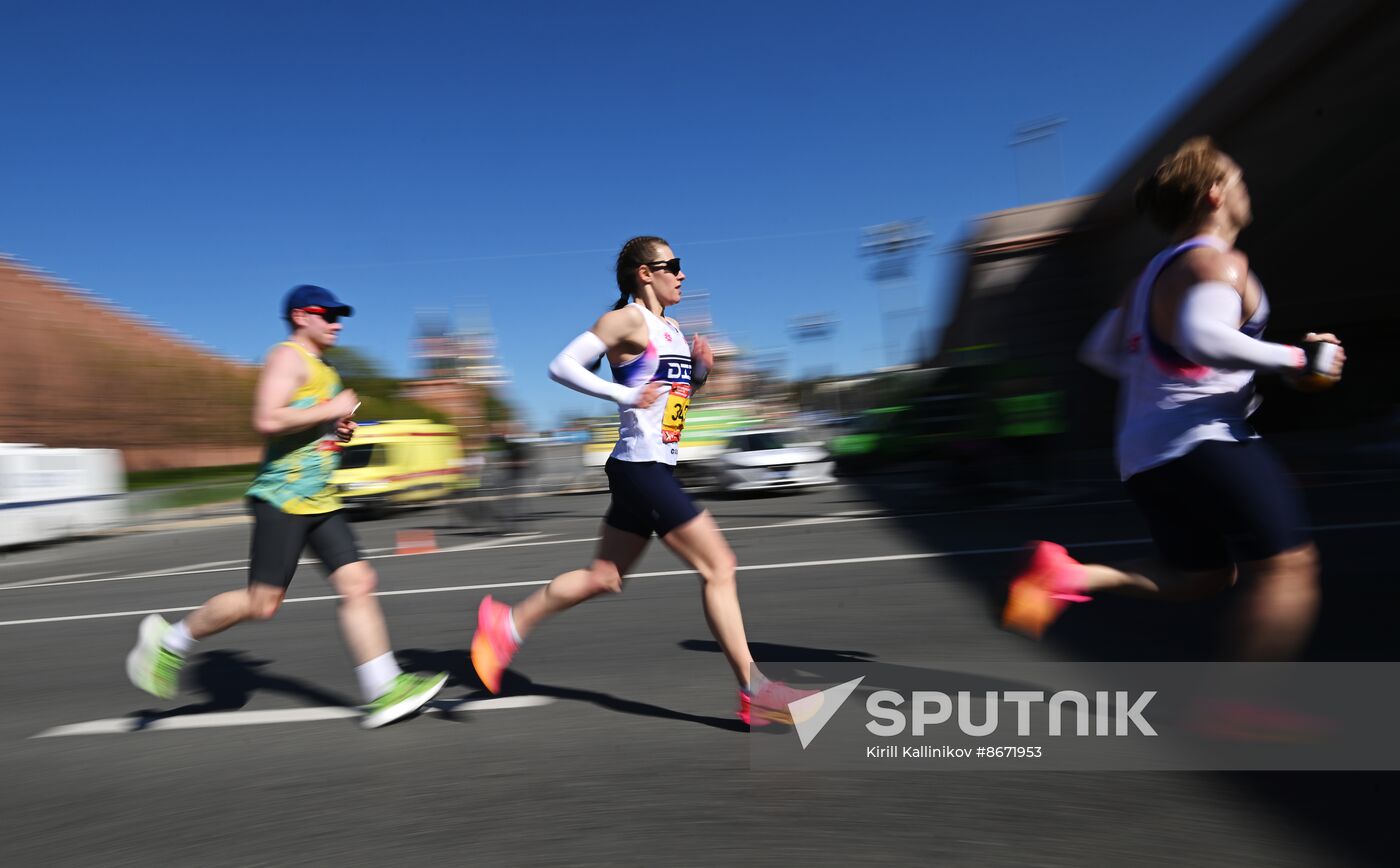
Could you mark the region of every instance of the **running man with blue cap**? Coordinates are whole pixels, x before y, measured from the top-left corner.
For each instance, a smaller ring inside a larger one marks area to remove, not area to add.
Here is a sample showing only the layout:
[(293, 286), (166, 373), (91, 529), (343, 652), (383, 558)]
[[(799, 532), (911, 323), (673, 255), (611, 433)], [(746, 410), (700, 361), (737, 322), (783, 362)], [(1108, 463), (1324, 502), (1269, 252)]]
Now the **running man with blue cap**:
[(138, 642), (127, 658), (127, 674), (135, 686), (166, 700), (178, 693), (178, 672), (197, 642), (242, 622), (272, 618), (282, 603), (304, 549), (309, 546), (325, 567), (330, 583), (341, 596), (339, 621), (367, 705), (362, 722), (366, 728), (377, 728), (418, 710), (443, 687), (446, 672), (427, 677), (402, 673), (392, 653), (383, 613), (375, 596), (377, 573), (363, 560), (330, 479), (339, 465), (341, 448), (353, 436), (358, 399), (322, 355), (336, 344), (342, 323), (354, 311), (325, 288), (302, 284), (288, 294), (281, 309), (292, 335), (268, 351), (255, 394), (252, 425), (268, 439), (265, 458), (246, 497), (254, 520), (248, 587), (218, 595), (172, 627), (156, 614), (141, 621)]

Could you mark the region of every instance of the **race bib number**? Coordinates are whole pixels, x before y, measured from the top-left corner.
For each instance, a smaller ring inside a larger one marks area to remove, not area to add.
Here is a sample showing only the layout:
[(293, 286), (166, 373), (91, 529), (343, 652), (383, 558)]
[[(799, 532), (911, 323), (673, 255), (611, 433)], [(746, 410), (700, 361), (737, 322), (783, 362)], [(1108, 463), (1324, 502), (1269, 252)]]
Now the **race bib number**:
[(668, 395), (662, 420), (662, 428), (661, 432), (662, 442), (666, 444), (674, 444), (678, 443), (683, 430), (692, 392), (692, 386), (688, 383), (674, 383)]

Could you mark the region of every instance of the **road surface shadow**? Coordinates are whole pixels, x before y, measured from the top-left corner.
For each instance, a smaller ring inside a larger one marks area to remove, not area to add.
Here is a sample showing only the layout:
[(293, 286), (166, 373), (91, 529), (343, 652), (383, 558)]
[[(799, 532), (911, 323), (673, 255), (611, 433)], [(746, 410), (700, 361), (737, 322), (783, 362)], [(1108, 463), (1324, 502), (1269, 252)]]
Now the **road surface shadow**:
[[(749, 646), (756, 663), (765, 677), (803, 688), (824, 689), (857, 673), (863, 678), (860, 693), (868, 693), (878, 689), (892, 689), (906, 691), (931, 689), (934, 685), (945, 693), (969, 692), (979, 694), (985, 691), (1040, 690), (1045, 686), (1033, 682), (1005, 679), (976, 673), (882, 662), (871, 652), (832, 649), (754, 642)], [(692, 651), (719, 654), (720, 648), (715, 640), (689, 639), (678, 643), (681, 648)], [(859, 670), (826, 668), (831, 664), (859, 666)]]
[(316, 706), (356, 707), (356, 703), (343, 696), (296, 679), (267, 673), (263, 670), (271, 661), (254, 658), (245, 652), (233, 650), (216, 650), (203, 653), (186, 665), (181, 677), (183, 683), (193, 682), (191, 689), (206, 696), (206, 700), (163, 711), (143, 710), (134, 712), (130, 715), (138, 721), (137, 728), (143, 728), (158, 720), (245, 708), (255, 693), (267, 691), (293, 696)]
[[(774, 663), (797, 662), (855, 663), (864, 664), (876, 659), (874, 654), (865, 651), (824, 649), (759, 642), (750, 642), (749, 648), (757, 663), (770, 662)], [(721, 653), (718, 643), (711, 639), (687, 639), (678, 643), (679, 647), (691, 651), (714, 653)]]
[[(748, 732), (748, 727), (736, 718), (723, 718), (692, 714), (601, 692), (533, 682), (527, 677), (509, 669), (503, 674), (500, 696), (536, 695), (572, 701), (587, 702), (614, 712), (653, 718), (699, 724), (733, 732)], [(444, 689), (459, 688), (469, 691), (462, 701), (486, 699), (492, 696), (484, 687), (471, 665), (469, 651), (462, 649), (435, 651), (423, 649), (409, 649), (396, 652), (405, 671), (446, 671), (449, 677)], [(450, 719), (456, 715), (444, 714)]]
[(801, 486), (764, 489), (728, 490), (697, 490), (691, 492), (695, 499), (721, 502), (728, 501), (747, 501), (809, 493), (819, 486)]

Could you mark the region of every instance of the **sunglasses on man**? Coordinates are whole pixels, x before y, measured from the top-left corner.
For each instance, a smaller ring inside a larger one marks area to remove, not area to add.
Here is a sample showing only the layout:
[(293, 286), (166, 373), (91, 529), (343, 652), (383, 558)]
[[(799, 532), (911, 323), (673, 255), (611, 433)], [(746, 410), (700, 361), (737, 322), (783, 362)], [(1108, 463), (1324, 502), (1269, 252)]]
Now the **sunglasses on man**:
[(328, 324), (336, 324), (342, 316), (341, 312), (328, 310), (320, 305), (301, 308), (304, 312), (314, 314), (320, 317)]
[(668, 271), (673, 274), (679, 275), (681, 271), (681, 261), (679, 257), (666, 260), (646, 263), (642, 263), (653, 270), (662, 271)]

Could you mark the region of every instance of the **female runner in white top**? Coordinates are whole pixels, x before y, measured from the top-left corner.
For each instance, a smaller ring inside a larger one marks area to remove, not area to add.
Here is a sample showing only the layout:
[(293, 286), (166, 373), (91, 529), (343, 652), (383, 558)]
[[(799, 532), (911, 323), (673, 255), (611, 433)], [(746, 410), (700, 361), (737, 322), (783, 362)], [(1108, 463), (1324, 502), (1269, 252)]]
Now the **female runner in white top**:
[(1256, 403), (1253, 386), (1256, 373), (1277, 373), (1295, 385), (1339, 379), (1346, 356), (1335, 335), (1309, 333), (1297, 347), (1261, 339), (1268, 316), (1268, 300), (1234, 241), (1253, 216), (1241, 167), (1204, 137), (1186, 142), (1139, 187), (1139, 206), (1173, 236), (1173, 244), (1152, 260), (1121, 305), (1103, 317), (1081, 351), (1085, 362), (1120, 381), (1116, 450), (1120, 473), (1151, 529), (1158, 557), (1130, 568), (1078, 563), (1055, 543), (1037, 542), (1028, 568), (1013, 584), (1003, 620), (1009, 628), (1038, 637), (1069, 603), (1088, 600), (1087, 594), (1108, 590), (1165, 598), (1191, 599), (1228, 589), (1243, 573), (1243, 595), (1230, 639), (1232, 657), (1249, 660), (1289, 659), (1298, 655), (1310, 632), (1317, 608), (1318, 555), (1307, 530), (1306, 510), (1286, 469), (1247, 423)]
[[(541, 621), (601, 593), (622, 591), (622, 580), (646, 548), (652, 533), (699, 573), (702, 583), (702, 602), (707, 621), (740, 687), (739, 718), (750, 725), (793, 722), (787, 704), (815, 692), (799, 691), (760, 675), (749, 651), (737, 591), (735, 557), (709, 511), (700, 511), (672, 476), (692, 390), (702, 384), (713, 364), (713, 354), (705, 338), (697, 335), (689, 348), (676, 322), (664, 316), (665, 309), (680, 302), (685, 275), (672, 248), (662, 238), (643, 236), (629, 240), (619, 253), (616, 269), (620, 297), (615, 307), (561, 352), (550, 365), (550, 377), (576, 391), (617, 402), (620, 422), (619, 440), (606, 466), (612, 500), (593, 561), (587, 568), (564, 573), (512, 609), (488, 597), (481, 604), (472, 650), (473, 664), (488, 690), (499, 692), (501, 675), (521, 643)], [(606, 381), (591, 371), (606, 354), (615, 382)]]

